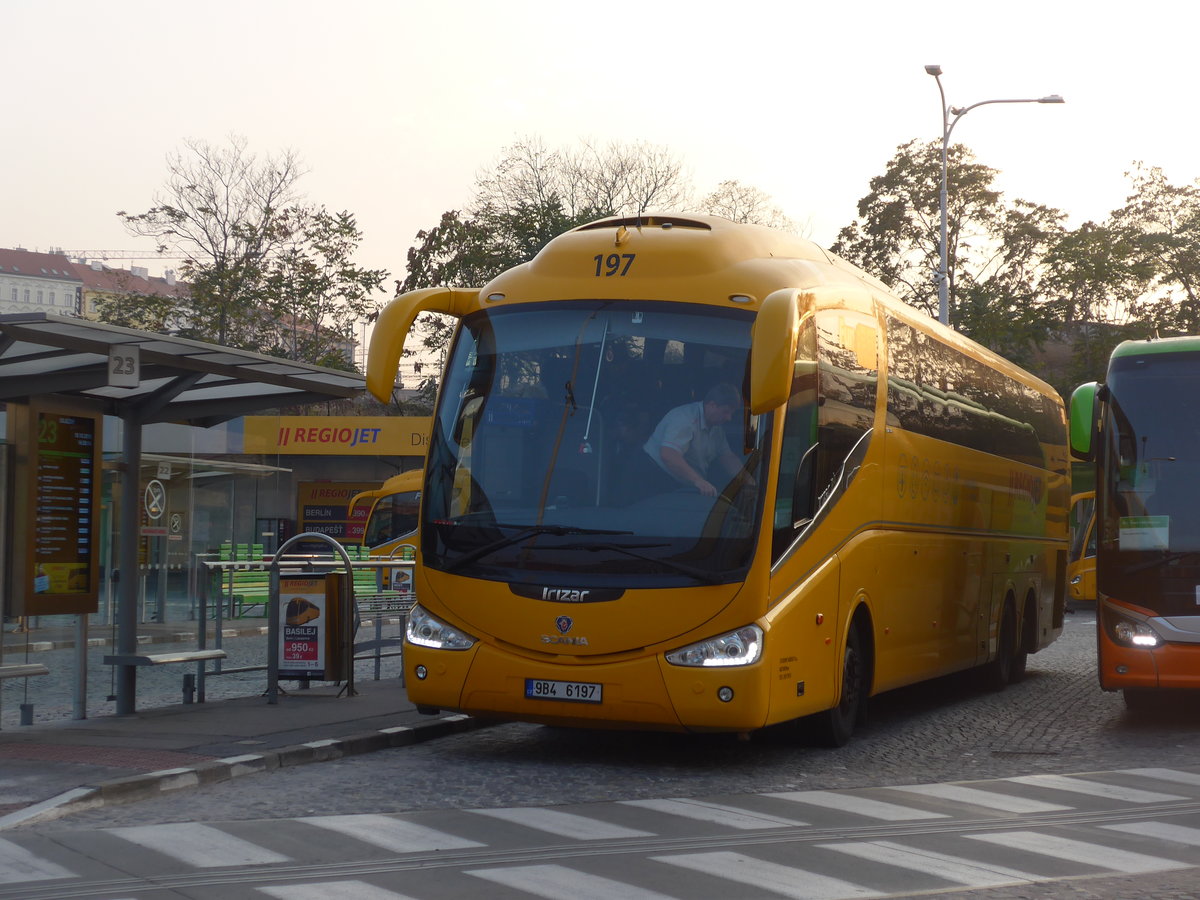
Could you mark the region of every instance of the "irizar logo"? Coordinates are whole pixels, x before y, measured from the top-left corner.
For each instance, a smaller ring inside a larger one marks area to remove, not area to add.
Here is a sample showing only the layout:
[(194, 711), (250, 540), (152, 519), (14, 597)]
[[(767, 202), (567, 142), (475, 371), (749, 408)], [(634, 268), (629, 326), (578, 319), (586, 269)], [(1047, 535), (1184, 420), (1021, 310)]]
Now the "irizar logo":
[(591, 592), (588, 590), (584, 590), (564, 588), (542, 588), (541, 600), (563, 602), (576, 602), (574, 603), (586, 602), (586, 598)]

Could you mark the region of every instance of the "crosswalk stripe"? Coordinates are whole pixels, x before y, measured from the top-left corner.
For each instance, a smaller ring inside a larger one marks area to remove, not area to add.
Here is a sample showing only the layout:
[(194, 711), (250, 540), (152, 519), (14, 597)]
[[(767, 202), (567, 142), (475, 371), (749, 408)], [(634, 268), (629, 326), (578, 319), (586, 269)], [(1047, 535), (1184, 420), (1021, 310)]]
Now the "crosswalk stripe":
[(1138, 768), (1118, 770), (1122, 773), (1132, 774), (1145, 777), (1196, 786), (1200, 786), (1200, 773), (1187, 772), (1163, 768)]
[(816, 846), (849, 854), (859, 858), (916, 871), (975, 888), (980, 888), (1044, 880), (1039, 876), (1021, 871), (885, 841), (821, 844)]
[(763, 814), (759, 814), (735, 807), (687, 799), (651, 799), (643, 800), (617, 801), (624, 805), (648, 809), (668, 814), (743, 830), (752, 830), (785, 827), (805, 826), (810, 823)]
[(1033, 831), (1017, 831), (997, 833), (965, 835), (969, 839), (983, 841), (1023, 851), (1030, 852), (1128, 874), (1137, 874), (1193, 868), (1191, 865), (1167, 859)]
[(258, 892), (283, 900), (414, 900), (409, 895), (401, 894), (359, 880), (347, 880), (342, 881), (258, 887)]
[(858, 796), (825, 791), (793, 791), (768, 793), (763, 796), (823, 807), (856, 814), (885, 821), (903, 821), (920, 819), (947, 818), (946, 814), (921, 810), (900, 805)]
[(1108, 825), (1100, 826), (1106, 829), (1162, 840), (1167, 840), (1192, 846), (1200, 846), (1200, 829), (1176, 824), (1153, 821)]
[(645, 837), (653, 836), (652, 832), (642, 831), (603, 822), (583, 816), (545, 808), (524, 808), (476, 809), (471, 812), (561, 836), (579, 840), (600, 840)]
[(61, 866), (39, 857), (17, 844), (0, 838), (0, 884), (10, 884), (22, 882), (74, 877), (75, 873)]
[(135, 844), (158, 852), (198, 868), (209, 868), (244, 865), (256, 865), (289, 862), (290, 858), (203, 824), (195, 823), (176, 823), (150, 826), (138, 826), (107, 829), (108, 833)]
[[(841, 900), (845, 898), (876, 897), (881, 896), (880, 892), (839, 879), (731, 852), (719, 852), (650, 857), (656, 861), (726, 879), (762, 890), (770, 891), (793, 900)], [(721, 891), (714, 885), (712, 893), (720, 895)]]
[(616, 897), (625, 900), (677, 900), (668, 895), (622, 882), (554, 864), (470, 870), (467, 874), (550, 900), (559, 900), (568, 896), (572, 900), (611, 900)]
[(363, 814), (355, 815), (302, 817), (297, 821), (346, 835), (396, 853), (428, 852), (482, 847), (487, 845), (386, 815)]
[(1147, 791), (1080, 779), (1067, 776), (1042, 774), (1038, 775), (1021, 776), (1005, 779), (1008, 782), (1083, 794), (1106, 799), (1132, 803), (1153, 803), (1187, 799), (1183, 796)]
[(925, 785), (897, 786), (888, 789), (909, 792), (928, 797), (975, 805), (1016, 814), (1025, 814), (1069, 810), (1073, 807), (977, 789), (951, 784), (929, 784)]

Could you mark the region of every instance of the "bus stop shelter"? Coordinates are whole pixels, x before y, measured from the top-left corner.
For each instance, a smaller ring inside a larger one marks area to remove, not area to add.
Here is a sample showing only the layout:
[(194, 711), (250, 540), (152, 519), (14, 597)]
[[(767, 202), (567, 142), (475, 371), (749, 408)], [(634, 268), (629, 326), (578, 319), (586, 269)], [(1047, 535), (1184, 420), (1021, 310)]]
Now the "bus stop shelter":
[[(354, 397), (365, 390), (365, 379), (357, 374), (156, 333), (144, 332), (51, 313), (0, 314), (0, 402), (28, 402), (35, 398), (52, 397), (80, 404), (123, 422), (121, 495), (115, 499), (119, 520), (119, 570), (136, 572), (140, 493), (137, 474), (140, 470), (143, 426), (158, 423), (181, 423), (204, 428), (263, 410)], [(137, 652), (138, 579), (126, 576), (118, 584), (116, 655), (129, 657)], [(136, 665), (116, 666), (116, 714), (130, 715), (136, 710)]]

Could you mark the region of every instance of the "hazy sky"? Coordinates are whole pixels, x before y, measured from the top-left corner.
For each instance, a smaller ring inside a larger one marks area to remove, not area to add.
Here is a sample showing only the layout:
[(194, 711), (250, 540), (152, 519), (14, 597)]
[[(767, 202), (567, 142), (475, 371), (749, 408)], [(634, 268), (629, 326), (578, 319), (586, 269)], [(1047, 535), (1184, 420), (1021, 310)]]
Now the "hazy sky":
[[(189, 137), (220, 143), (239, 133), (259, 155), (295, 149), (309, 169), (299, 186), (310, 202), (355, 212), (365, 236), (359, 263), (400, 275), (415, 233), (468, 201), (475, 174), (512, 142), (535, 135), (549, 147), (645, 141), (668, 148), (684, 160), (700, 193), (730, 178), (760, 188), (816, 241), (828, 246), (901, 143), (941, 136), (940, 96), (924, 64), (941, 63), (948, 104), (962, 106), (988, 99), (1064, 95), (1066, 105), (988, 105), (962, 118), (953, 134), (1000, 174), (1005, 193), (1066, 210), (1072, 225), (1107, 216), (1128, 194), (1124, 174), (1135, 159), (1162, 167), (1176, 184), (1200, 177), (1195, 68), (1200, 12), (1186, 3), (1146, 0), (1131, 6), (1053, 0), (993, 2), (696, 2), (581, 3), (570, 0), (339, 0), (215, 0), (187, 4), (165, 0), (0, 0), (5, 91), (0, 164), (0, 247), (102, 251), (152, 248), (126, 232), (115, 212), (147, 210), (166, 177), (165, 157)], [(158, 275), (170, 262), (136, 261)]]

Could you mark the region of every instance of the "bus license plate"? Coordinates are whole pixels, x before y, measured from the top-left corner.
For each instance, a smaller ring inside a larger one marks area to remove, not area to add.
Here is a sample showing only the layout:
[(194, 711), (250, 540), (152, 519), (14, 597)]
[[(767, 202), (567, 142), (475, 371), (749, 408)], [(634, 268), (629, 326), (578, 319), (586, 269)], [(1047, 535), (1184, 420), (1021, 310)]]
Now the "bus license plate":
[(590, 683), (525, 679), (525, 695), (527, 699), (554, 700), (593, 703), (602, 703), (602, 684)]

